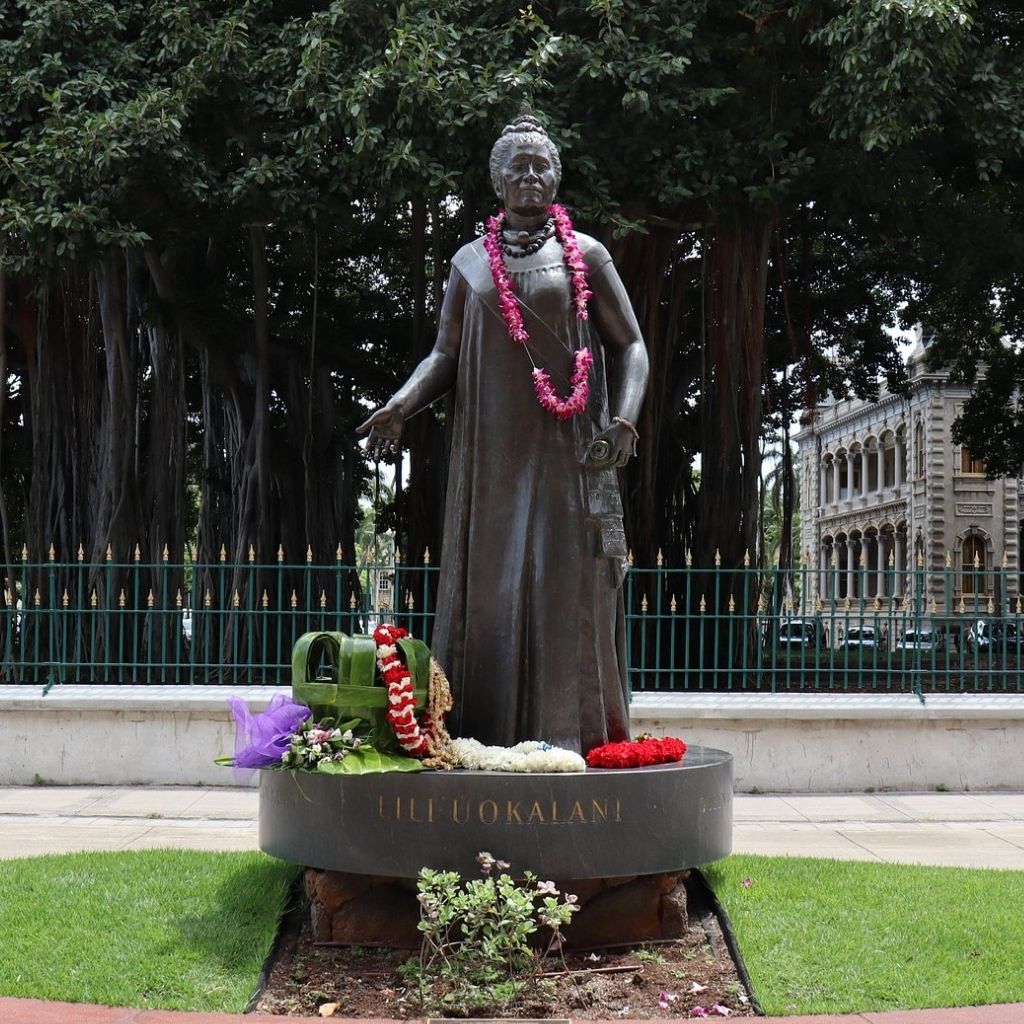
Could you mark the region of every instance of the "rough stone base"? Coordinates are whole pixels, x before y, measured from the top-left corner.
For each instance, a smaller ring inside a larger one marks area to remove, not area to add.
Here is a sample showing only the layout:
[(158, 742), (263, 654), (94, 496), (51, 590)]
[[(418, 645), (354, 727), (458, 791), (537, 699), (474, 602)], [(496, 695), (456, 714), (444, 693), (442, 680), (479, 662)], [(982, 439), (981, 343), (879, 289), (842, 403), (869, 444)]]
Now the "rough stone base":
[[(568, 948), (587, 948), (682, 937), (687, 927), (686, 871), (653, 875), (556, 882), (561, 891), (578, 895), (580, 908), (565, 933)], [(416, 948), (420, 945), (419, 910), (414, 881), (306, 868), (303, 880), (309, 900), (314, 941), (356, 945), (378, 945), (396, 948)]]

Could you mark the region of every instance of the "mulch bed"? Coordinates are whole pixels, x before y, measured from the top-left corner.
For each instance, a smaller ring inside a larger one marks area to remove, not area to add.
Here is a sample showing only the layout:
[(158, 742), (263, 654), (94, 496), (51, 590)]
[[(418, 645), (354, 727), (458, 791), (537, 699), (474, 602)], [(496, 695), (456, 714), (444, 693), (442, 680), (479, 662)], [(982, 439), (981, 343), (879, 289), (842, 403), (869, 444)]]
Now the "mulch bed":
[(577, 1020), (689, 1018), (694, 1007), (726, 1006), (734, 1018), (756, 1016), (704, 889), (688, 887), (688, 929), (683, 938), (631, 947), (566, 952), (564, 962), (555, 956), (543, 962), (537, 977), (506, 1005), (465, 1005), (464, 992), (437, 993), (433, 1005), (423, 1006), (416, 983), (407, 982), (397, 970), (403, 962), (418, 957), (418, 951), (349, 946), (326, 946), (313, 943), (308, 912), (298, 910), (282, 931), (265, 984), (250, 1008), (260, 1013), (396, 1019), (427, 1017), (571, 1018)]

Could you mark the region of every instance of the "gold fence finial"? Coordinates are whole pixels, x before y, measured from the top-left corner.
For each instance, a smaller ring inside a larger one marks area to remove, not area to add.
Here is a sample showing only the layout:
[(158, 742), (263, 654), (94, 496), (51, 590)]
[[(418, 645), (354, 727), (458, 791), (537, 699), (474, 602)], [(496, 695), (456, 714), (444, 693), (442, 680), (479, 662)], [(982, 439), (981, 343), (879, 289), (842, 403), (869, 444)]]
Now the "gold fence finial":
[(232, 597), (232, 606), (236, 609), (240, 607), (240, 595), (239, 590), (235, 587)]
[(705, 596), (702, 592), (699, 604), (699, 611), (705, 614), (707, 606)]
[(721, 567), (722, 561), (720, 550), (716, 547), (714, 558), (714, 562), (717, 567)]
[(134, 559), (137, 563), (141, 561), (142, 555), (141, 547), (137, 542), (134, 551)]
[(21, 552), (21, 557), (23, 561), (27, 561), (29, 553), (28, 552), (27, 544), (23, 544)]
[(212, 607), (213, 600), (213, 596), (211, 591), (208, 587), (203, 598), (204, 607), (208, 608)]
[(320, 595), (319, 602), (321, 610), (326, 609), (327, 603), (327, 598), (326, 591), (322, 589)]
[(656, 559), (656, 567), (663, 567), (664, 562), (663, 553), (660, 547), (657, 552)]
[(749, 568), (751, 564), (751, 558), (749, 550), (745, 550), (743, 556), (743, 561), (742, 563), (745, 568)]
[(429, 566), (431, 563), (431, 558), (430, 551), (429, 547), (424, 547), (423, 562), (424, 566)]
[(290, 606), (293, 610), (297, 608), (298, 601), (297, 594), (294, 588), (291, 593), (290, 602)]
[[(39, 589), (37, 588), (34, 593), (33, 602), (36, 608), (41, 607), (41, 594)], [(122, 595), (123, 597), (123, 590)]]
[(355, 610), (357, 606), (357, 602), (356, 597), (354, 592), (350, 592), (349, 606), (351, 610)]
[(343, 559), (343, 549), (341, 543), (339, 542), (336, 549), (336, 561), (340, 563)]
[(169, 547), (167, 543), (164, 543), (162, 551), (162, 559), (165, 563), (169, 561)]
[(250, 542), (248, 549), (248, 559), (250, 563), (254, 563), (256, 559), (256, 551), (254, 545)]
[(183, 596), (180, 587), (177, 591), (175, 601), (176, 607), (181, 608), (183, 605)]
[(154, 592), (152, 588), (150, 588), (147, 597), (147, 607), (152, 608), (155, 606), (155, 597)]
[(112, 546), (109, 542), (106, 549), (106, 559), (108, 562), (113, 560), (113, 551)]
[(307, 545), (306, 560), (308, 565), (313, 562), (313, 550), (311, 545)]
[(90, 597), (90, 606), (95, 609), (98, 605), (98, 596), (95, 586), (92, 590)]
[(70, 599), (68, 590), (65, 588), (62, 595), (62, 606), (65, 608), (69, 607)]
[(648, 602), (646, 594), (643, 594), (641, 602), (641, 612), (645, 614), (648, 610)]
[(268, 592), (265, 587), (262, 594), (261, 603), (262, 607), (266, 610), (269, 606), (269, 596)]
[(279, 544), (277, 555), (277, 560), (280, 564), (284, 562), (285, 555), (283, 547), (283, 544)]
[(55, 547), (52, 542), (49, 547), (48, 555), (51, 562), (55, 561), (56, 555)]
[(119, 595), (118, 603), (120, 608), (125, 608), (127, 601), (127, 596), (125, 590), (122, 588)]
[(410, 611), (414, 610), (415, 606), (415, 603), (413, 595), (411, 591), (407, 590), (406, 593), (406, 609)]
[(672, 594), (670, 602), (670, 611), (675, 614), (677, 610), (677, 603), (676, 598), (674, 594)]
[(728, 602), (728, 611), (731, 613), (735, 612), (736, 604), (734, 598), (732, 594), (730, 594)]
[(80, 543), (78, 547), (77, 554), (77, 560), (80, 562), (84, 561), (85, 555), (85, 551), (84, 546)]
[(224, 564), (227, 560), (227, 553), (226, 546), (222, 543), (220, 550), (220, 561)]
[(687, 550), (684, 559), (684, 563), (687, 568), (691, 568), (693, 560), (691, 551)]
[(948, 548), (945, 553), (945, 566), (948, 570), (952, 567), (952, 563), (951, 554)]

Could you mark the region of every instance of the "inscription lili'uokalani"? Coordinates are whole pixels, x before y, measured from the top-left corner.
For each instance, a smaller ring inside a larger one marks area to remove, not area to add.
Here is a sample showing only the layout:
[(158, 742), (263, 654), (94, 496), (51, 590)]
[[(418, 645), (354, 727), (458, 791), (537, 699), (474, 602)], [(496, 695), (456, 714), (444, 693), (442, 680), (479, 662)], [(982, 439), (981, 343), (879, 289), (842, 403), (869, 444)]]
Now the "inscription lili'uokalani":
[(390, 796), (379, 795), (377, 799), (377, 815), (380, 820), (421, 824), (448, 823), (462, 826), (471, 822), (486, 825), (579, 825), (617, 823), (622, 821), (622, 803), (620, 798), (593, 799), (569, 801), (550, 800), (506, 800), (457, 798), (445, 799), (432, 797)]

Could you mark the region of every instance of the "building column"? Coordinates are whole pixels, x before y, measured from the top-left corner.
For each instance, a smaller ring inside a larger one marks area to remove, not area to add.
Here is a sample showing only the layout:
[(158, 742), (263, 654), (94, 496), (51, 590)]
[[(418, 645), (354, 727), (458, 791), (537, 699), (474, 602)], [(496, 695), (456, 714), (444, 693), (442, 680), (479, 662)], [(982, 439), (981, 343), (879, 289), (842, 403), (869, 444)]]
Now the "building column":
[(884, 446), (880, 440), (876, 443), (876, 458), (877, 464), (876, 487), (876, 493), (881, 499), (884, 489)]
[(840, 485), (839, 462), (838, 457), (833, 457), (833, 502), (837, 504), (840, 500)]
[(858, 493), (860, 496), (867, 494), (867, 460), (865, 451), (862, 445), (858, 455), (860, 466), (860, 487)]
[(886, 552), (885, 535), (879, 532), (876, 538), (876, 597), (886, 597)]
[(847, 544), (847, 597), (852, 600), (856, 595), (856, 561), (854, 557), (855, 549), (855, 545), (853, 541), (848, 539)]
[(897, 489), (903, 484), (903, 448), (897, 435), (895, 442), (895, 462), (894, 485)]
[(904, 576), (906, 553), (906, 535), (895, 531), (894, 536), (894, 591), (893, 596), (902, 596), (904, 592)]

